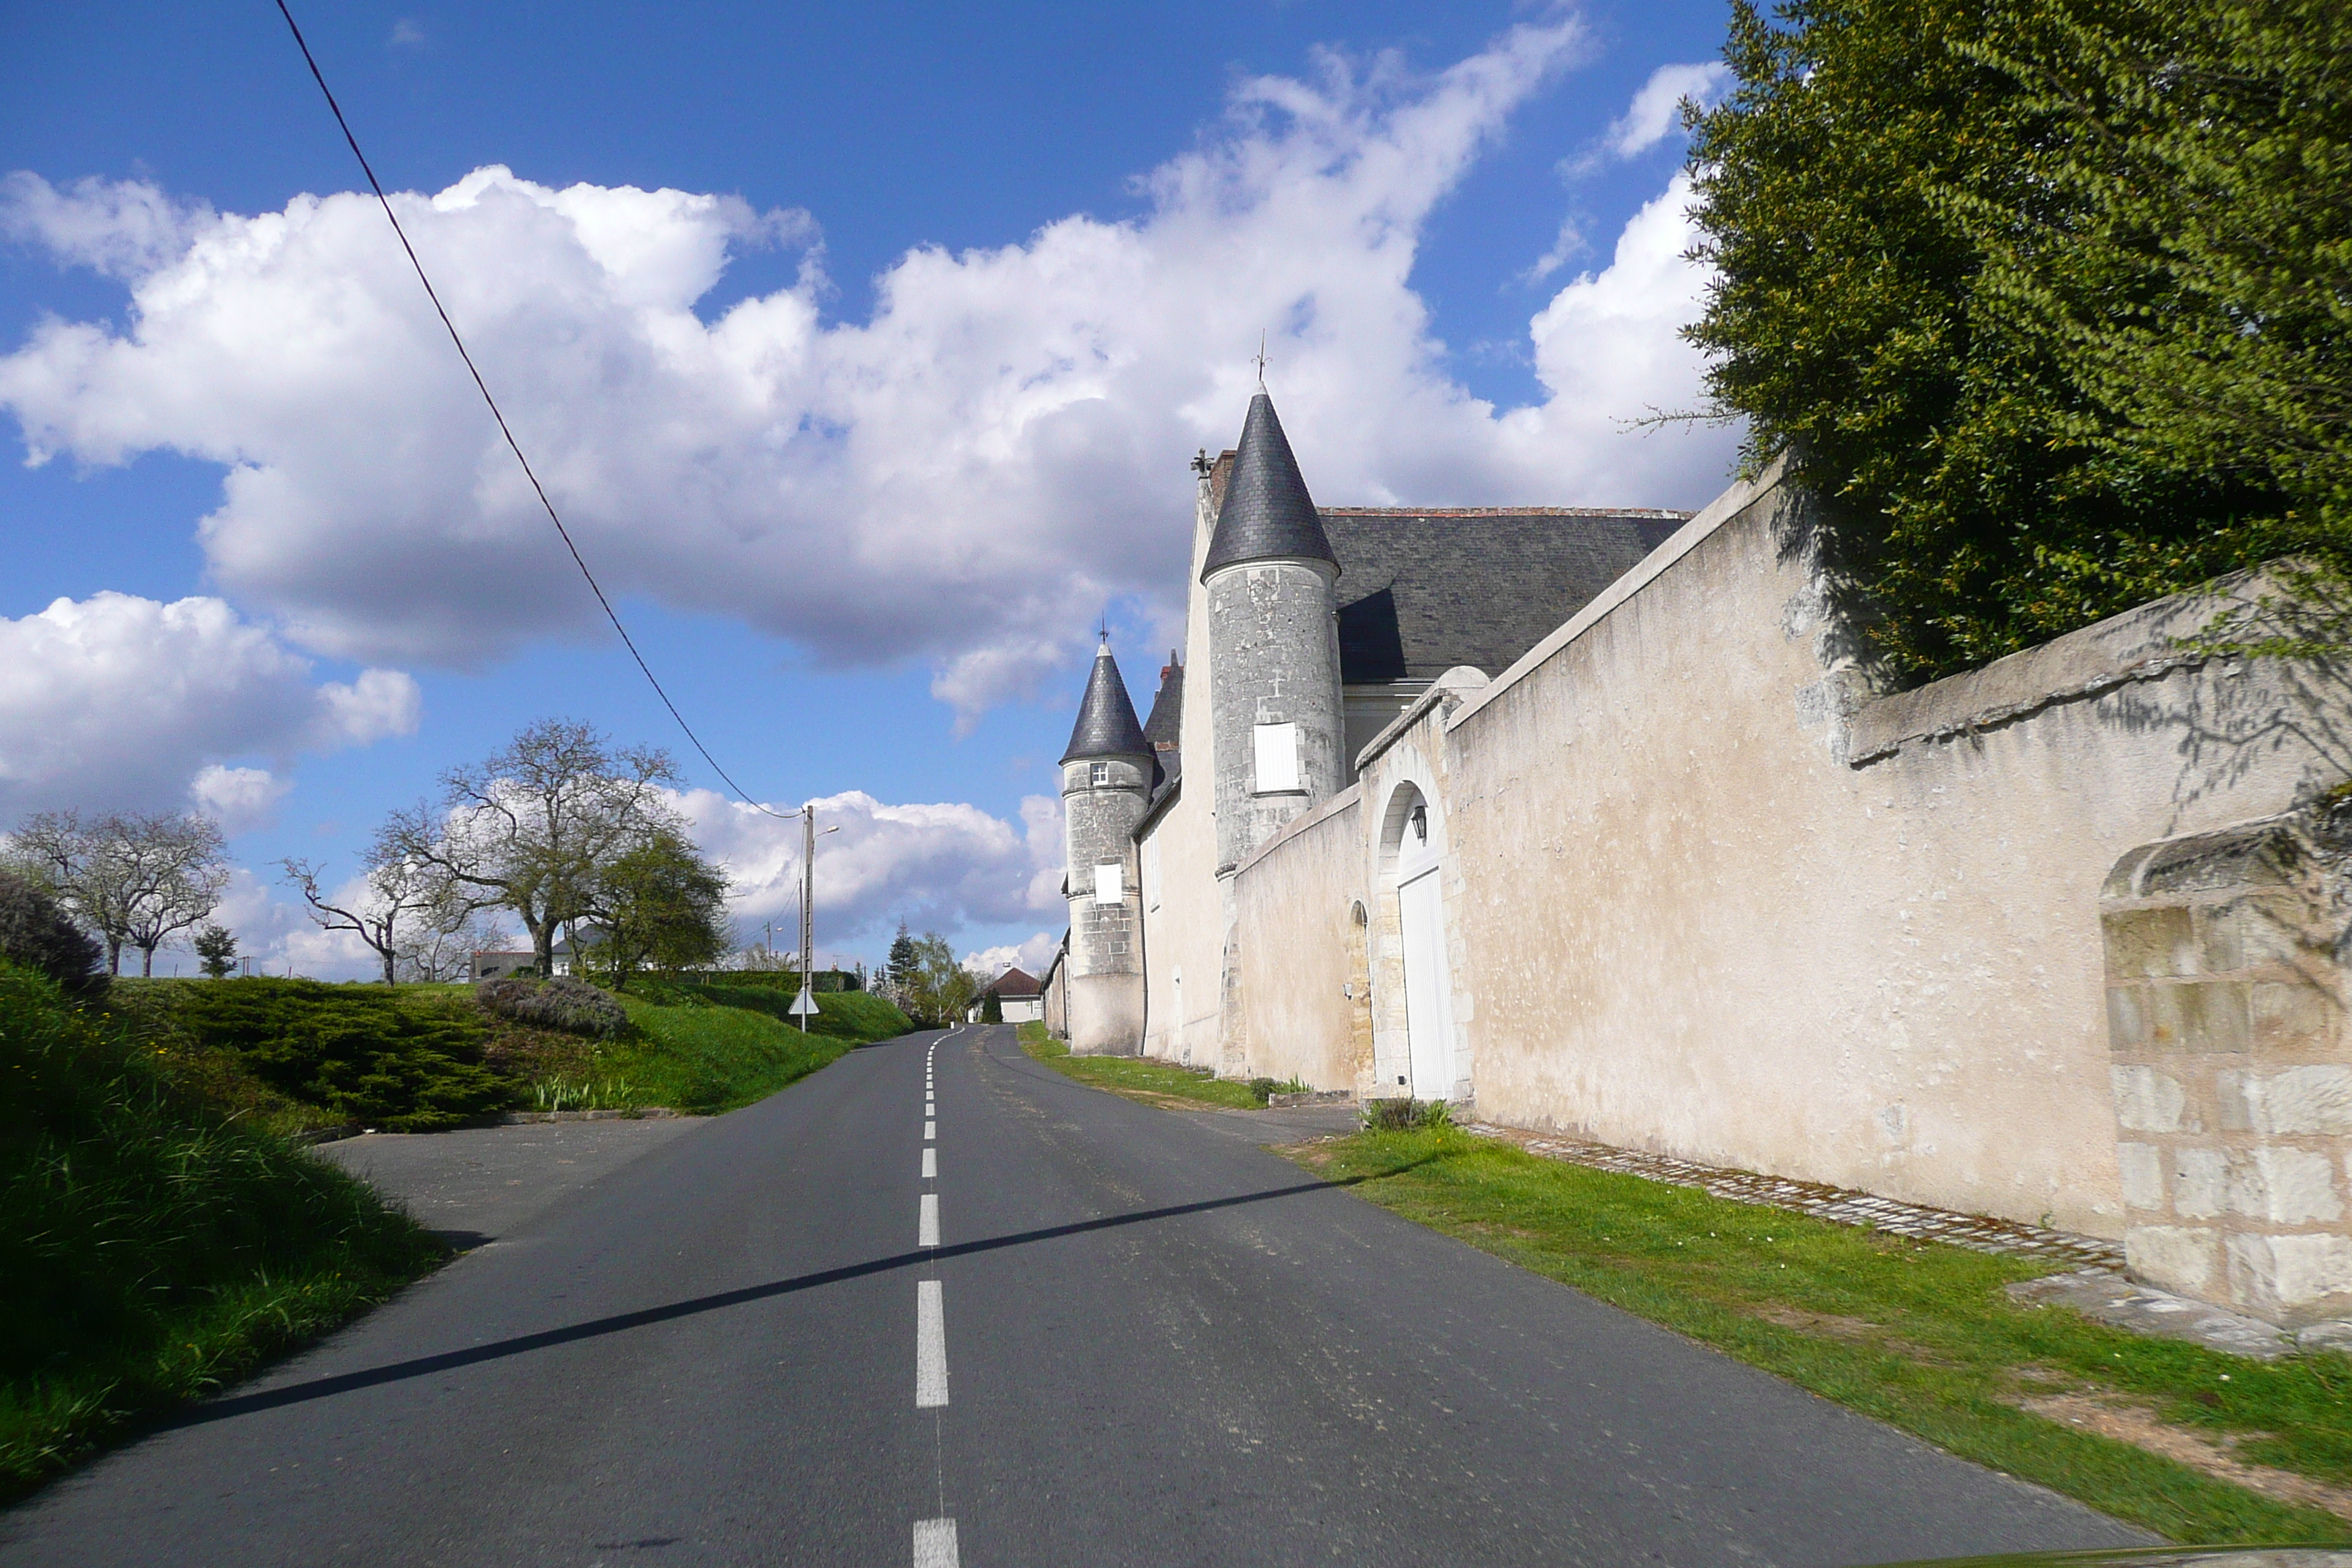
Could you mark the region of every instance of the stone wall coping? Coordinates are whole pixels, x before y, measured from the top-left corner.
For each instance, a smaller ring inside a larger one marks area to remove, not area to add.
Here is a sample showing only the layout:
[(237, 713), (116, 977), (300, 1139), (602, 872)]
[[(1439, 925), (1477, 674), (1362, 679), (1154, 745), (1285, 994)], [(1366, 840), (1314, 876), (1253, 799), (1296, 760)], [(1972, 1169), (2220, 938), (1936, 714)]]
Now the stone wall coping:
[(1359, 752), (1354, 764), (1360, 774), (1371, 761), (1388, 750), (1446, 697), (1476, 691), (1488, 682), (1485, 672), (1468, 665), (1453, 667), (1435, 679), (1417, 699)]
[[(1756, 479), (1736, 481), (1684, 526), (1455, 710), (1446, 723), (1448, 730), (1460, 726), (1506, 691), (1515, 687), (1676, 563), (1734, 518), (1782, 486), (1786, 457), (1779, 458)], [(1376, 740), (1368, 753), (1381, 743)]]
[(1358, 782), (1286, 824), (1235, 868), (1232, 874), (1236, 877), (1247, 872), (1280, 847), (1329, 818), (1358, 805), (1361, 794), (1361, 784)]
[(1857, 769), (1894, 755), (1908, 742), (1945, 739), (2026, 719), (2047, 708), (2097, 697), (2130, 684), (2150, 681), (2229, 658), (2180, 647), (2177, 639), (2192, 635), (2228, 604), (2248, 602), (2280, 586), (2270, 574), (2259, 569), (2227, 575), (2202, 588), (2158, 599), (1972, 670), (1867, 701), (1849, 721), (1849, 765)]
[(2211, 830), (2175, 837), (2134, 847), (2118, 859), (2101, 888), (2102, 903), (2224, 901), (2258, 889), (2284, 886), (2298, 851), (2293, 841), (2295, 828), (2314, 819), (2307, 806)]

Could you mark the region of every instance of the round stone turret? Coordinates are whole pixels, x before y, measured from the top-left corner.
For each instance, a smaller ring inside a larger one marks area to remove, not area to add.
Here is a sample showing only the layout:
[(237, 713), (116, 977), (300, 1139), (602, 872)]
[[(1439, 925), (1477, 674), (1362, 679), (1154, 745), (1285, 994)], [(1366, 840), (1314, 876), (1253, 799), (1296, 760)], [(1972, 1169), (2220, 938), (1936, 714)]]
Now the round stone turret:
[(1062, 765), (1069, 916), (1068, 1032), (1071, 1050), (1084, 1054), (1133, 1054), (1140, 1050), (1144, 1016), (1139, 886), (1132, 830), (1148, 806), (1155, 775), (1155, 750), (1146, 738), (1106, 638), (1098, 652)]
[(1288, 821), (1345, 788), (1352, 759), (1346, 757), (1335, 586), (1340, 570), (1267, 394), (1253, 397), (1202, 573), (1208, 612), (1219, 874), (1234, 868)]

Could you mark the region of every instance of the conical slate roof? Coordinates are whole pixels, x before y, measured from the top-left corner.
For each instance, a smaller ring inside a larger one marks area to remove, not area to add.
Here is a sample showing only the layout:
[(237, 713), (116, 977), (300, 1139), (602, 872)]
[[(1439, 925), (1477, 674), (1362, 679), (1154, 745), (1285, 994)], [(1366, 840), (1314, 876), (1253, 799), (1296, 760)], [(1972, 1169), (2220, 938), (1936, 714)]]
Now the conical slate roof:
[(1124, 755), (1150, 757), (1154, 751), (1146, 738), (1106, 639), (1098, 651), (1070, 741), (1061, 760), (1064, 763), (1077, 760)]
[(1202, 571), (1202, 579), (1223, 567), (1244, 562), (1274, 558), (1315, 559), (1338, 563), (1268, 395), (1260, 390), (1252, 399)]

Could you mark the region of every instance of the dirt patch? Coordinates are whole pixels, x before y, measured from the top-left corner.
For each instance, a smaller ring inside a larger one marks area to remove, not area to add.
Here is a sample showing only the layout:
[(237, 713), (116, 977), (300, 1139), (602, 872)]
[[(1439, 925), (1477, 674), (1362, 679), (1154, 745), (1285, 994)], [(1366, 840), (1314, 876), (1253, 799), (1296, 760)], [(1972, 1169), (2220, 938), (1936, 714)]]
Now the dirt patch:
[(2215, 1438), (2165, 1424), (2143, 1403), (2111, 1394), (2057, 1394), (2019, 1398), (2014, 1404), (2031, 1414), (2156, 1454), (2280, 1502), (2320, 1509), (2352, 1521), (2352, 1489), (2265, 1466), (2247, 1464), (2229, 1452), (2240, 1437)]
[(1960, 1364), (1927, 1348), (1890, 1334), (1885, 1328), (1865, 1320), (1842, 1315), (1811, 1312), (1787, 1307), (1758, 1308), (1753, 1315), (1785, 1328), (1870, 1349), (1900, 1355), (1920, 1364), (1948, 1368)]

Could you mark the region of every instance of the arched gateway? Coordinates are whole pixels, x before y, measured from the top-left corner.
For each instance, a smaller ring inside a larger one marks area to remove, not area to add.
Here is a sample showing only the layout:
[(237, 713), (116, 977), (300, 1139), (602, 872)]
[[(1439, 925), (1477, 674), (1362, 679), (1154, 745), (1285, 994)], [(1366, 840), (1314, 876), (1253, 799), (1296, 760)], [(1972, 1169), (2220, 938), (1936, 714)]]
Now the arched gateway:
[(1457, 1079), (1452, 989), (1441, 869), (1444, 835), (1433, 806), (1415, 785), (1406, 782), (1391, 795), (1382, 825), (1382, 902), (1391, 910), (1396, 948), (1401, 959), (1408, 1087), (1413, 1099), (1425, 1100), (1455, 1099)]

